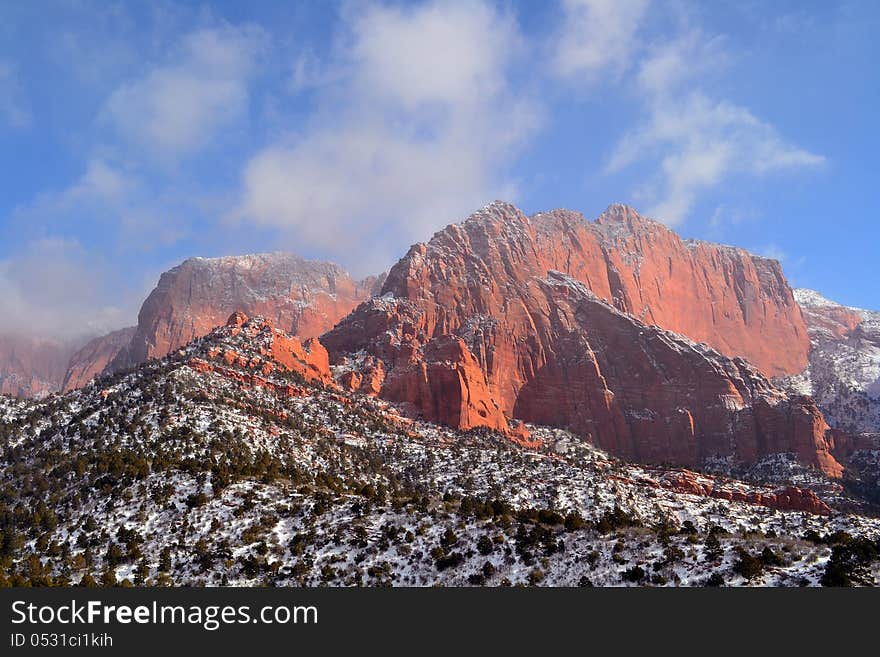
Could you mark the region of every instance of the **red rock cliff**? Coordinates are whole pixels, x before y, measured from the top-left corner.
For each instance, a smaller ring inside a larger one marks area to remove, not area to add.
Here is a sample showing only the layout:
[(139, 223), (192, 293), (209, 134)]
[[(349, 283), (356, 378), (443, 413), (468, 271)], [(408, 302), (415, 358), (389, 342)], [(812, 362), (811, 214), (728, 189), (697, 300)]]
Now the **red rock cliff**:
[[(594, 224), (566, 210), (527, 217), (508, 204), (494, 203), (464, 222), (437, 233), (428, 244), (416, 244), (390, 272), (379, 298), (369, 300), (322, 338), (336, 363), (348, 364), (351, 354), (364, 351), (381, 362), (385, 376), (380, 395), (416, 406), (425, 418), (457, 425), (467, 390), (478, 390), (480, 413), (466, 413), (468, 426), (504, 427), (507, 416), (574, 429), (621, 456), (641, 460), (693, 464), (712, 454), (750, 463), (763, 454), (790, 451), (833, 475), (841, 468), (828, 454), (823, 416), (810, 403), (789, 399), (744, 361), (729, 358), (649, 325), (654, 323), (709, 343), (724, 353), (746, 356), (770, 373), (804, 369), (808, 343), (802, 317), (777, 263), (728, 247), (684, 242), (667, 229), (621, 206), (613, 206)], [(456, 357), (445, 358), (445, 371), (471, 372), (447, 384), (423, 382), (436, 358), (438, 340), (448, 344), (452, 336), (460, 341)], [(468, 364), (472, 358), (479, 365), (485, 384)]]
[(355, 282), (339, 265), (305, 260), (292, 254), (274, 253), (209, 259), (193, 258), (165, 273), (140, 310), (136, 331), (129, 345), (110, 365), (110, 369), (120, 369), (149, 359), (160, 357), (223, 324), (231, 313), (237, 310), (265, 317), (285, 332), (304, 337), (316, 336), (331, 328), (361, 301), (370, 296), (381, 280), (374, 277)]
[(135, 327), (127, 327), (93, 339), (74, 353), (70, 358), (62, 384), (61, 389), (66, 392), (83, 386), (96, 376), (100, 374), (107, 366), (122, 350), (127, 348), (135, 333)]
[(810, 343), (802, 315), (777, 261), (754, 256), (741, 249), (682, 239), (663, 225), (638, 215), (633, 209), (619, 205), (610, 206), (595, 222), (588, 222), (578, 213), (560, 209), (527, 217), (510, 204), (495, 202), (461, 224), (452, 225), (434, 235), (429, 244), (418, 244), (390, 271), (381, 292), (404, 298), (432, 297), (440, 307), (427, 329), (441, 333), (457, 329), (467, 317), (481, 314), (492, 315), (508, 303), (507, 290), (551, 270), (561, 271), (584, 284), (596, 295), (646, 323), (653, 324), (706, 343), (730, 357), (742, 356), (768, 376), (800, 373), (807, 365)]

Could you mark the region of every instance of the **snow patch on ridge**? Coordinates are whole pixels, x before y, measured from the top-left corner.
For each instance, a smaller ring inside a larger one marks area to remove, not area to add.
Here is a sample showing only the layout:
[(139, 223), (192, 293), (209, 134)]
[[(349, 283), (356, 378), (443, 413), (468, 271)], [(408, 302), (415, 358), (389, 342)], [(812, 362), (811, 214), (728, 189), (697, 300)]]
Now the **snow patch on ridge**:
[[(880, 312), (844, 306), (828, 299), (814, 290), (801, 288), (793, 290), (795, 299), (802, 309), (808, 326), (812, 345), (809, 366), (803, 373), (782, 380), (782, 384), (789, 390), (814, 396), (831, 426), (857, 433), (880, 432)], [(858, 318), (856, 327), (847, 323), (847, 319)]]

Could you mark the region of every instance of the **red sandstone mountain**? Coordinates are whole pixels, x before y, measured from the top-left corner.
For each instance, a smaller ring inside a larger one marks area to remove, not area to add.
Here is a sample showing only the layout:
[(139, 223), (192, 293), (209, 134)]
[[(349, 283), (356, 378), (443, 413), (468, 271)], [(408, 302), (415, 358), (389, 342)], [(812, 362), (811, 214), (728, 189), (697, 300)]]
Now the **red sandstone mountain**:
[(766, 375), (775, 376), (802, 372), (807, 363), (810, 344), (803, 317), (777, 261), (755, 256), (741, 249), (682, 239), (665, 226), (641, 216), (627, 206), (613, 205), (594, 222), (587, 222), (581, 214), (565, 210), (540, 213), (530, 218), (509, 204), (495, 202), (461, 224), (452, 225), (434, 235), (429, 243), (413, 245), (408, 254), (390, 271), (382, 291), (403, 298), (433, 297), (439, 305), (431, 330), (442, 332), (457, 330), (464, 316), (493, 314), (507, 304), (508, 287), (554, 270), (561, 271), (584, 283), (594, 294), (646, 323), (657, 325), (709, 344), (727, 356), (746, 358)]
[(303, 337), (317, 336), (331, 328), (360, 302), (378, 290), (385, 276), (355, 281), (338, 265), (304, 259), (292, 254), (273, 253), (208, 259), (193, 258), (165, 273), (142, 306), (136, 327), (116, 331), (93, 339), (84, 345), (82, 341), (69, 344), (42, 338), (0, 336), (0, 393), (28, 397), (38, 397), (83, 386), (97, 374), (127, 368), (151, 358), (160, 357), (223, 324), (232, 311), (242, 310), (250, 314), (263, 316), (285, 331)]
[(69, 359), (65, 375), (60, 387), (65, 392), (81, 387), (103, 371), (108, 365), (123, 349), (127, 348), (136, 331), (135, 327), (127, 327), (93, 339), (74, 353)]
[[(671, 231), (623, 206), (612, 206), (594, 223), (564, 209), (527, 217), (511, 205), (495, 202), (464, 222), (439, 231), (428, 244), (417, 244), (392, 268), (379, 296), (366, 302), (321, 339), (340, 369), (354, 371), (342, 379), (400, 403), (412, 414), (463, 428), (485, 426), (505, 430), (512, 418), (571, 428), (627, 459), (694, 464), (709, 456), (726, 456), (745, 464), (770, 453), (795, 452), (802, 461), (837, 476), (842, 469), (829, 453), (828, 427), (810, 399), (787, 397), (742, 358), (731, 360), (721, 354), (745, 358), (769, 374), (800, 372), (805, 367), (809, 343), (802, 316), (778, 264), (734, 248), (681, 240)], [(649, 325), (654, 324), (712, 345), (717, 351)]]
[(313, 337), (325, 332), (371, 294), (382, 281), (375, 276), (356, 282), (339, 265), (307, 260), (288, 253), (265, 254), (216, 258), (192, 258), (163, 274), (157, 286), (148, 297), (140, 310), (137, 327), (129, 345), (111, 362), (109, 370), (122, 369), (149, 359), (160, 357), (223, 324), (232, 312), (239, 311), (265, 317), (285, 332), (302, 337)]

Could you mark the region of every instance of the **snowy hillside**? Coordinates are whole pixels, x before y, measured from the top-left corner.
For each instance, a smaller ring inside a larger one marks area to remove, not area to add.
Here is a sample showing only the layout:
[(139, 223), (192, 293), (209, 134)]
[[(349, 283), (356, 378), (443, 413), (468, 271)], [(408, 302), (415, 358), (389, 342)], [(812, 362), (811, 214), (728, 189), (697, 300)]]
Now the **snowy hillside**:
[[(1, 580), (12, 584), (331, 585), (797, 585), (873, 583), (879, 575), (880, 520), (834, 511), (802, 491), (620, 462), (566, 431), (532, 426), (529, 431), (542, 447), (529, 450), (485, 429), (463, 432), (402, 418), (391, 404), (312, 381), (282, 367), (269, 367), (270, 333), (255, 324), (223, 327), (165, 358), (95, 382), (78, 391), (5, 413), (0, 429), (0, 516), (2, 540)], [(818, 512), (790, 511), (806, 501)]]
[(815, 291), (798, 289), (793, 292), (803, 311), (809, 329), (812, 346), (809, 368), (804, 374), (788, 380), (789, 387), (814, 396), (831, 425), (855, 433), (880, 433), (880, 312), (876, 312), (846, 307), (828, 300)]
[(5, 395), (0, 395), (0, 423), (9, 422), (20, 417), (25, 414), (27, 410), (34, 404), (30, 401)]

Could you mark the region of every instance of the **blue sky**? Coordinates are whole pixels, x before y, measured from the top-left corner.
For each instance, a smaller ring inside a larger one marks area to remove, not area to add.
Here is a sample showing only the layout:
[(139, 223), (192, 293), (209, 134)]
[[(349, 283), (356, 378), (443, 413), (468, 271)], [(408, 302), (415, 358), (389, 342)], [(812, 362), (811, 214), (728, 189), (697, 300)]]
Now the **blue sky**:
[(0, 309), (10, 327), (68, 337), (130, 324), (159, 273), (187, 257), (278, 250), (339, 261), (358, 275), (384, 270), (412, 244), (496, 198), (511, 200), (528, 212), (567, 206), (593, 218), (611, 202), (625, 202), (692, 237), (734, 244), (781, 260), (792, 285), (812, 287), (846, 304), (880, 309), (876, 270), (880, 138), (878, 134), (880, 5), (874, 2), (702, 2), (634, 0), (386, 2), (102, 2), (60, 1), (0, 4)]

